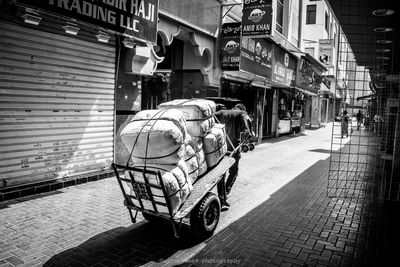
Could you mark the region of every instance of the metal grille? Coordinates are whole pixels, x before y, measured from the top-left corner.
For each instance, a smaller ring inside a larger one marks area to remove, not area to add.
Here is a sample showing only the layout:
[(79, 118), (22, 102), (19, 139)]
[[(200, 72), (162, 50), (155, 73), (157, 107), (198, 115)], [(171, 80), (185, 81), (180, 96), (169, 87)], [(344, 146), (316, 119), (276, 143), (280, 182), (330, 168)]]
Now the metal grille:
[[(108, 169), (113, 156), (114, 100), (115, 66), (115, 50), (112, 46), (64, 36), (61, 26), (57, 34), (18, 25), (10, 19), (10, 22), (0, 21), (0, 57), (1, 61), (0, 78), (0, 149), (2, 153), (0, 159), (0, 187), (11, 187), (51, 180)], [(48, 29), (41, 25), (40, 29)]]
[[(374, 16), (372, 11), (379, 9), (367, 1), (331, 1), (336, 6), (335, 14), (341, 26), (337, 55), (336, 79), (340, 82), (335, 86), (336, 94), (342, 96), (342, 100), (337, 102), (336, 113), (342, 113), (346, 110), (350, 116), (347, 128), (343, 121), (334, 122), (332, 134), (332, 144), (327, 195), (338, 197), (353, 197), (378, 196), (383, 199), (390, 200), (400, 200), (400, 185), (399, 172), (396, 160), (396, 143), (398, 143), (399, 113), (399, 84), (387, 78), (393, 76), (393, 68), (395, 41), (394, 32), (386, 30), (382, 26), (390, 27), (395, 20), (395, 15), (387, 16)], [(357, 122), (357, 114), (360, 110), (364, 114), (361, 122)]]

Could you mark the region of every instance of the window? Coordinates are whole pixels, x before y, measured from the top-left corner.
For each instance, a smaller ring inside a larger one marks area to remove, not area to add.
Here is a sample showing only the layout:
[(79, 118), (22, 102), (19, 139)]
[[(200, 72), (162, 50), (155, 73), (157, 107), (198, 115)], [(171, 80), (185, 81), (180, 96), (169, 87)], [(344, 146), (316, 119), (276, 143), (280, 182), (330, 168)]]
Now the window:
[(338, 29), (336, 23), (334, 25), (334, 39), (333, 37), (334, 41), (334, 48), (336, 45), (338, 40), (337, 39)]
[(277, 8), (276, 25), (276, 29), (279, 33), (283, 34), (283, 22), (284, 4), (284, 0), (278, 0), (277, 3)]
[(291, 6), (291, 13), (290, 20), (291, 30), (290, 32), (291, 36), (291, 40), (290, 38), (291, 43), (297, 45), (295, 46), (300, 47), (300, 28), (301, 24), (300, 15), (300, 2), (302, 1), (292, 1)]
[(329, 36), (329, 24), (330, 26), (329, 21), (329, 15), (326, 11), (325, 14), (325, 28)]
[(316, 14), (317, 6), (315, 5), (308, 5), (306, 11), (306, 24), (315, 24), (316, 22)]
[(336, 47), (337, 39), (337, 34), (335, 31), (333, 39), (334, 40), (333, 47)]

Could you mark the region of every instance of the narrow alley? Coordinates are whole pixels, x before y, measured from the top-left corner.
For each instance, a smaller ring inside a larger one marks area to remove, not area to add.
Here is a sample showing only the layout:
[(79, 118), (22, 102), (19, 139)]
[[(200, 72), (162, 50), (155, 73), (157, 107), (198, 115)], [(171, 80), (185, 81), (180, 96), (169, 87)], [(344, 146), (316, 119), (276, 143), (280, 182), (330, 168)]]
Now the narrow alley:
[[(210, 264), (249, 266), (298, 265), (360, 265), (377, 263), (379, 236), (374, 234), (377, 226), (375, 214), (369, 214), (370, 203), (357, 199), (343, 199), (327, 197), (326, 186), (331, 143), (332, 127), (332, 122), (324, 128), (309, 130), (298, 136), (283, 136), (277, 139), (270, 139), (257, 146), (254, 151), (243, 154), (238, 179), (229, 198), (231, 207), (223, 212), (214, 236), (202, 243), (195, 243), (186, 234), (188, 229), (183, 228), (184, 237), (178, 241), (174, 239), (170, 224), (154, 227), (139, 216), (139, 222), (132, 225), (116, 179), (109, 178), (28, 197), (2, 202), (0, 208), (0, 266), (136, 266), (141, 265), (169, 266), (183, 264), (195, 265)], [(342, 140), (344, 146), (351, 138)]]

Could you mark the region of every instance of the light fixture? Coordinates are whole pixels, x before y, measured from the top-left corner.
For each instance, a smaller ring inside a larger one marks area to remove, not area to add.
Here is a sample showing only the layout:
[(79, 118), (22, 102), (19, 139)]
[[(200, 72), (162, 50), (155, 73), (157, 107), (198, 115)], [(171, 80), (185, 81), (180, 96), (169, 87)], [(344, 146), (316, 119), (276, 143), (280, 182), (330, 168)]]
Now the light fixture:
[(125, 47), (131, 49), (135, 47), (135, 43), (133, 39), (129, 38), (124, 38), (124, 41), (123, 42)]
[(390, 44), (393, 42), (390, 40), (377, 40), (376, 42), (379, 44)]
[(386, 53), (392, 51), (389, 49), (381, 48), (383, 49), (377, 49), (376, 51), (379, 53)]
[(372, 13), (373, 15), (378, 16), (389, 16), (394, 14), (395, 12), (393, 10), (387, 9), (377, 9), (379, 10), (374, 10)]
[(25, 23), (33, 25), (39, 25), (42, 18), (40, 17), (38, 12), (32, 9), (28, 8), (26, 8), (25, 11), (26, 12), (25, 14), (21, 16), (24, 20)]
[(374, 31), (377, 32), (389, 32), (393, 31), (393, 28), (385, 27), (377, 27), (379, 28), (374, 28)]
[(108, 42), (111, 37), (111, 36), (106, 33), (102, 31), (99, 31), (97, 35), (96, 36), (98, 41), (104, 43), (108, 43)]
[(62, 27), (64, 29), (65, 33), (73, 35), (77, 35), (80, 29), (77, 24), (73, 23), (67, 22), (67, 25)]

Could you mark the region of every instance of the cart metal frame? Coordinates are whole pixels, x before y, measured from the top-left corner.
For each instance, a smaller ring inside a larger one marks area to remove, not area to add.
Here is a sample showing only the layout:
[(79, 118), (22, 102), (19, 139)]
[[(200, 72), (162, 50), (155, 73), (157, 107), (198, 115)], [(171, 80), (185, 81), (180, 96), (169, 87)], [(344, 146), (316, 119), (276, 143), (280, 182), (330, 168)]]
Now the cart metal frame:
[[(128, 208), (132, 223), (136, 223), (136, 220), (138, 212), (146, 213), (168, 220), (171, 224), (176, 238), (180, 238), (180, 232), (183, 219), (189, 216), (192, 211), (207, 194), (220, 182), (224, 183), (230, 167), (234, 164), (235, 160), (229, 156), (224, 156), (217, 165), (209, 170), (195, 181), (193, 188), (186, 200), (181, 205), (175, 213), (168, 200), (168, 195), (165, 188), (160, 171), (154, 171), (143, 168), (139, 168), (111, 163), (124, 198), (124, 205)], [(132, 171), (142, 173), (144, 182), (145, 183), (136, 181)], [(163, 196), (153, 195), (152, 188), (162, 192)], [(145, 209), (144, 201), (150, 202), (153, 209)], [(158, 211), (160, 206), (167, 208), (168, 213)], [(150, 176), (156, 177), (156, 183), (150, 181)], [(127, 173), (129, 177), (124, 177), (121, 172)], [(134, 204), (132, 200), (137, 200), (139, 206)], [(157, 200), (161, 197), (166, 201), (164, 202)], [(225, 196), (218, 195), (220, 199)]]

